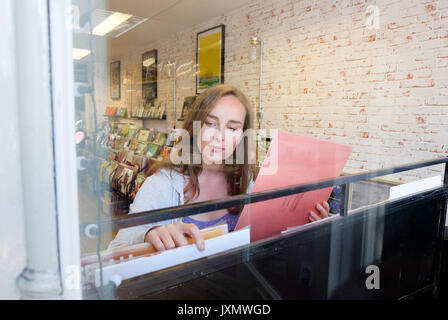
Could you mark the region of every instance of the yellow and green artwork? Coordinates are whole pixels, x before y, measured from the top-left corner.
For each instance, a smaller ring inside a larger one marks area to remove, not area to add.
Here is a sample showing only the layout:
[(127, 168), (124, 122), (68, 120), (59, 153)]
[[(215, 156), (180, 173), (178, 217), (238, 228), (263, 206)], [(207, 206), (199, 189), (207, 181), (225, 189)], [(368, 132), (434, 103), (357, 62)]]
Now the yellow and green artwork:
[(206, 89), (214, 86), (223, 82), (223, 65), (224, 49), (223, 45), (224, 33), (224, 26), (223, 25), (204, 31), (198, 34), (197, 43), (197, 61), (198, 65), (197, 88), (197, 93), (199, 93)]

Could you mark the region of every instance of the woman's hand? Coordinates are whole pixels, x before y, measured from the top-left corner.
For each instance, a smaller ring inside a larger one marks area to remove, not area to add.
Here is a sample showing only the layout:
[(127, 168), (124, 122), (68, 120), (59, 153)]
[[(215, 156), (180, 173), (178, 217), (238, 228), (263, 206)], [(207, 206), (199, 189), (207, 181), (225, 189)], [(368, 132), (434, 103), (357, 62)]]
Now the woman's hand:
[(324, 202), (323, 200), (322, 205), (318, 203), (316, 206), (317, 211), (321, 214), (317, 214), (316, 212), (312, 211), (310, 211), (309, 219), (311, 223), (312, 222), (317, 221), (328, 217), (330, 209), (329, 205), (325, 200)]
[(204, 239), (197, 226), (193, 224), (187, 224), (180, 221), (173, 224), (170, 224), (157, 227), (151, 230), (146, 234), (145, 238), (145, 242), (150, 242), (154, 247), (158, 251), (162, 251), (173, 248), (188, 245), (187, 237), (194, 239), (199, 250), (203, 251), (205, 247)]

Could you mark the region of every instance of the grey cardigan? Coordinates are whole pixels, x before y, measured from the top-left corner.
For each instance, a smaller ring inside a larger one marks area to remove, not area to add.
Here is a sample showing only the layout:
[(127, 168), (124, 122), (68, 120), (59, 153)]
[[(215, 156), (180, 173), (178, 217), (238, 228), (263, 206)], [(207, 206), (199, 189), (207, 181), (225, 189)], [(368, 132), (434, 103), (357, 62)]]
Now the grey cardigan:
[[(133, 202), (130, 207), (130, 214), (182, 205), (184, 204), (184, 190), (186, 182), (182, 174), (174, 170), (162, 169), (156, 173), (147, 178), (142, 185), (136, 195)], [(145, 242), (144, 238), (149, 229), (157, 225), (166, 225), (181, 220), (179, 217), (178, 219), (171, 219), (158, 222), (122, 229), (120, 229), (116, 236), (109, 244), (108, 249), (115, 248), (121, 246), (127, 246)], [(254, 182), (251, 178), (247, 193), (251, 193)]]

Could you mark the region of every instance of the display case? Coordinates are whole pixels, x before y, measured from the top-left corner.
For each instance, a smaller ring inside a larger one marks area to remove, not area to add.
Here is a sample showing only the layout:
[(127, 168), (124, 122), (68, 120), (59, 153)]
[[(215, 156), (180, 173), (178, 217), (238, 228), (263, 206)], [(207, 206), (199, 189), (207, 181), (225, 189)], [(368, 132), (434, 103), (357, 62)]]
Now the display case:
[[(441, 274), (446, 270), (446, 263), (442, 259), (442, 248), (444, 235), (448, 186), (447, 174), (442, 185), (405, 194), (398, 198), (365, 204), (355, 209), (350, 209), (348, 193), (344, 192), (341, 212), (321, 221), (290, 229), (275, 236), (249, 243), (241, 242), (233, 247), (225, 248), (213, 254), (169, 263), (178, 248), (155, 256), (142, 255), (130, 256), (125, 249), (107, 264), (89, 270), (94, 285), (85, 287), (85, 297), (89, 299), (107, 298), (120, 299), (336, 299), (411, 299), (438, 295)], [(447, 165), (448, 159), (444, 158), (360, 174), (349, 175), (310, 184), (254, 193), (232, 198), (146, 212), (102, 222), (97, 231), (124, 228), (140, 224), (205, 212), (238, 204), (248, 204), (332, 186), (345, 186), (344, 190), (349, 190), (350, 185), (383, 176), (441, 164)], [(153, 269), (159, 262), (165, 254), (165, 264)], [(232, 241), (231, 237), (221, 240), (227, 244)], [(81, 232), (85, 235), (86, 225), (82, 225)]]

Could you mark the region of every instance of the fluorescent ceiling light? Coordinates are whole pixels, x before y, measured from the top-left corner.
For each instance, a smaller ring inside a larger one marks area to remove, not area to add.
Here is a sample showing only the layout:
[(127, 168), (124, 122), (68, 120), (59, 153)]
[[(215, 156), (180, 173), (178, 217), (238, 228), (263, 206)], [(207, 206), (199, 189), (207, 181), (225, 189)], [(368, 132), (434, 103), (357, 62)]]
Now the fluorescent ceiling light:
[(107, 18), (93, 29), (93, 34), (100, 36), (103, 36), (125, 21), (129, 19), (132, 15), (116, 12), (115, 12)]
[(155, 58), (150, 58), (143, 61), (143, 66), (148, 67), (155, 63)]
[(80, 60), (86, 56), (90, 54), (90, 50), (86, 49), (74, 48), (72, 50), (73, 59), (76, 60)]
[[(105, 10), (100, 9), (96, 9), (91, 12), (85, 14), (82, 19), (83, 31), (88, 34), (93, 34), (99, 36), (104, 36), (114, 38), (116, 38), (125, 33), (129, 31), (149, 19), (140, 17), (129, 14)], [(86, 23), (90, 20), (93, 28), (90, 33), (90, 23)]]

